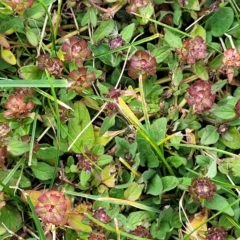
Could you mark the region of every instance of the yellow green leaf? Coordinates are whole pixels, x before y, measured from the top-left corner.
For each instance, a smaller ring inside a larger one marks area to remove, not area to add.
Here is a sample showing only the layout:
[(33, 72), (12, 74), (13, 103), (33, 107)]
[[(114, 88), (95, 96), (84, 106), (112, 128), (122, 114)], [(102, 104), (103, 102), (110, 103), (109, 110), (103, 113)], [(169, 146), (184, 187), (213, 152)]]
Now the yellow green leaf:
[(1, 56), (3, 60), (12, 65), (15, 65), (17, 63), (16, 59), (14, 55), (11, 51), (7, 49), (3, 49), (1, 52)]

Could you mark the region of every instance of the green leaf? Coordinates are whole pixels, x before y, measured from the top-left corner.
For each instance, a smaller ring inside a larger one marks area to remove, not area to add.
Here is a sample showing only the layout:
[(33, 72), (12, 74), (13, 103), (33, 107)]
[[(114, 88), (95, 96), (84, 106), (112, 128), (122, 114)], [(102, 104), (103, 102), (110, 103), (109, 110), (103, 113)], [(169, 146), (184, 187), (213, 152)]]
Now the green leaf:
[(217, 131), (216, 127), (211, 125), (207, 125), (204, 130), (203, 133), (202, 137), (201, 138), (201, 144), (206, 145), (215, 144), (219, 139), (219, 133)]
[(219, 54), (221, 55), (216, 56), (209, 64), (210, 69), (217, 69), (223, 64), (222, 59), (223, 61), (223, 54)]
[(105, 117), (101, 126), (100, 131), (100, 136), (101, 136), (110, 128), (115, 125), (115, 115), (113, 115), (109, 117)]
[(132, 201), (136, 201), (141, 195), (142, 191), (144, 187), (144, 185), (142, 184), (138, 184), (135, 182), (133, 182), (124, 192), (124, 196), (126, 200)]
[(97, 163), (98, 166), (103, 166), (109, 163), (113, 160), (113, 157), (110, 155), (105, 155), (107, 154), (103, 155), (102, 155), (98, 158)]
[(83, 223), (83, 215), (79, 213), (71, 212), (66, 214), (68, 215), (68, 223), (74, 230), (84, 232), (90, 233), (92, 232), (92, 228), (88, 225)]
[[(84, 104), (80, 101), (78, 101), (74, 103), (73, 107), (74, 113), (73, 111), (74, 117), (70, 118), (68, 122), (69, 144), (71, 144), (83, 129), (88, 125), (91, 120), (88, 110)], [(88, 148), (86, 149), (91, 149), (94, 145), (95, 144), (95, 140), (93, 127), (91, 124), (82, 134), (77, 140), (71, 149), (73, 152), (78, 153), (85, 150), (84, 146)]]
[(26, 35), (27, 39), (31, 45), (35, 47), (38, 46), (38, 39), (37, 35), (33, 32), (31, 28), (27, 27), (26, 30)]
[(44, 160), (53, 159), (57, 157), (57, 148), (55, 147), (50, 146), (48, 147), (40, 147), (38, 151), (37, 152), (37, 157), (40, 159)]
[(94, 43), (98, 43), (100, 41), (104, 38), (107, 37), (109, 37), (110, 34), (114, 32), (115, 27), (115, 23), (114, 20), (110, 19), (111, 20), (103, 21), (102, 21), (97, 29), (94, 33), (93, 35), (93, 39)]
[(226, 34), (228, 30), (231, 26), (233, 22), (234, 18), (234, 13), (231, 7), (220, 7), (211, 17), (210, 16), (206, 22), (206, 29), (209, 30), (214, 37), (221, 37), (225, 32)]
[[(204, 204), (207, 209), (210, 209), (214, 210), (221, 211), (228, 206), (229, 206), (229, 204), (227, 200), (223, 197), (215, 193), (212, 200), (210, 201), (206, 201)], [(229, 215), (232, 216), (234, 216), (234, 212), (232, 208), (230, 207), (228, 207), (224, 212)]]
[(219, 168), (220, 172), (224, 173), (225, 174), (229, 174), (230, 171), (235, 177), (240, 177), (240, 157), (236, 157), (234, 158), (225, 158), (220, 160), (218, 164), (219, 164)]
[(181, 38), (171, 31), (165, 28), (164, 27), (165, 34), (164, 39), (168, 44), (170, 47), (177, 48), (181, 48), (182, 46), (182, 42)]
[(54, 175), (54, 167), (53, 167), (48, 164), (44, 162), (39, 162), (38, 161), (37, 166), (32, 165), (31, 168), (36, 178), (38, 178), (38, 179), (43, 181), (47, 180), (52, 179), (52, 178)]
[[(118, 66), (121, 61), (122, 61), (122, 57), (120, 55), (112, 54), (107, 54), (100, 57), (99, 58), (102, 62), (110, 66), (114, 67)], [(96, 46), (92, 47), (92, 51), (94, 52), (94, 55), (99, 55), (107, 53), (109, 50), (108, 44), (104, 43), (102, 43)]]
[(169, 163), (170, 164), (176, 168), (180, 167), (182, 165), (186, 165), (187, 163), (187, 162), (186, 158), (178, 156), (178, 155), (174, 156), (171, 156), (166, 159)]
[(82, 170), (80, 174), (80, 182), (81, 186), (85, 187), (87, 183), (91, 176), (91, 174), (83, 170)]
[(22, 78), (26, 80), (34, 80), (41, 79), (41, 77), (44, 72), (44, 71), (38, 68), (37, 66), (33, 65), (26, 65), (28, 66), (24, 66), (19, 69), (19, 74), (21, 77)]
[(111, 165), (108, 165), (101, 171), (100, 176), (102, 183), (106, 185), (108, 187), (114, 187), (115, 185), (115, 181), (116, 181), (114, 173), (116, 171), (115, 167)]
[[(9, 186), (17, 186), (19, 181), (19, 185), (22, 188), (29, 188), (31, 186), (31, 182), (28, 178), (24, 176), (20, 170), (17, 170), (11, 177), (11, 178), (7, 183), (6, 185)], [(7, 170), (7, 171), (0, 168), (0, 181), (2, 182), (6, 179), (8, 175), (11, 171), (12, 170)], [(20, 178), (20, 183), (19, 180)]]
[(8, 152), (15, 156), (19, 156), (29, 151), (29, 144), (19, 141), (13, 140), (15, 141), (10, 141), (8, 144), (7, 148)]
[(186, 6), (185, 4), (184, 8), (195, 11), (199, 11), (200, 9), (199, 1), (197, 0), (189, 0), (186, 2)]
[(7, 62), (7, 63), (11, 65), (15, 65), (17, 62), (17, 61), (13, 53), (8, 49), (2, 49), (1, 52), (1, 56), (3, 60)]
[(214, 109), (212, 113), (217, 117), (221, 118), (222, 119), (231, 119), (235, 117), (236, 115), (235, 111), (234, 110), (234, 106), (230, 105), (226, 105), (228, 104), (221, 106), (220, 106), (215, 109)]
[(97, 20), (96, 9), (93, 7), (89, 7), (87, 13), (88, 11), (89, 17), (90, 22), (94, 28), (95, 27), (97, 26)]
[(193, 70), (193, 71), (199, 78), (203, 80), (207, 80), (209, 79), (208, 72), (205, 67), (203, 61), (199, 61), (197, 62), (192, 66)]
[(164, 139), (166, 135), (167, 127), (167, 119), (165, 118), (160, 118), (156, 120), (155, 120), (150, 127), (150, 132), (151, 136), (155, 141), (157, 143)]
[(182, 70), (180, 67), (177, 67), (173, 72), (172, 81), (174, 86), (178, 87), (183, 79), (183, 75)]
[(22, 221), (22, 217), (18, 209), (15, 207), (9, 204), (7, 204), (7, 205), (1, 208), (0, 213), (0, 223), (1, 227), (3, 222), (7, 228), (13, 232), (17, 232), (21, 227), (23, 223)]
[(152, 51), (151, 55), (156, 58), (157, 63), (160, 63), (164, 61), (171, 53), (172, 49), (168, 46), (162, 46), (164, 47), (156, 48)]
[(191, 35), (193, 38), (197, 36), (201, 36), (205, 41), (206, 39), (206, 31), (202, 26), (197, 24), (197, 25), (196, 29), (195, 27), (192, 33), (191, 31)]
[(229, 136), (230, 134), (230, 138), (225, 139), (223, 135), (220, 139), (220, 142), (224, 143), (223, 144), (231, 149), (240, 149), (240, 134), (238, 130), (234, 127), (230, 127), (232, 128), (229, 128), (227, 133), (228, 133)]
[(147, 194), (154, 195), (152, 196), (156, 196), (160, 195), (163, 189), (163, 187), (161, 179), (159, 175), (158, 174), (154, 174), (156, 175), (152, 178), (147, 186)]
[(167, 177), (163, 177), (161, 178), (163, 186), (163, 192), (166, 192), (173, 189), (179, 184), (179, 180), (176, 177), (172, 176), (165, 176)]
[(135, 30), (135, 23), (131, 23), (131, 24), (127, 26), (124, 28), (123, 29), (120, 34), (124, 40), (126, 42), (124, 43), (129, 43), (132, 38), (133, 34)]
[(140, 164), (141, 166), (145, 166), (147, 163), (148, 168), (154, 168), (159, 166), (159, 161), (150, 145), (146, 139), (139, 133), (137, 133), (136, 138), (138, 146), (138, 150), (140, 154)]

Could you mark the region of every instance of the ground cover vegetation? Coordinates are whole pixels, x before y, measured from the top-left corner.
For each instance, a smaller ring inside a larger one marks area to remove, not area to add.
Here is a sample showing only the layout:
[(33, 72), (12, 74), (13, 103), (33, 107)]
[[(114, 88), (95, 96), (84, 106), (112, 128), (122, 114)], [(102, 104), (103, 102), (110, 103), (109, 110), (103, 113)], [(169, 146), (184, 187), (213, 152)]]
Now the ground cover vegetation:
[(219, 240), (240, 238), (240, 186), (240, 117), (240, 0), (234, 0), (187, 0), (82, 0), (36, 0), (1, 0), (0, 5), (0, 159), (0, 239), (53, 240), (100, 239), (162, 239)]

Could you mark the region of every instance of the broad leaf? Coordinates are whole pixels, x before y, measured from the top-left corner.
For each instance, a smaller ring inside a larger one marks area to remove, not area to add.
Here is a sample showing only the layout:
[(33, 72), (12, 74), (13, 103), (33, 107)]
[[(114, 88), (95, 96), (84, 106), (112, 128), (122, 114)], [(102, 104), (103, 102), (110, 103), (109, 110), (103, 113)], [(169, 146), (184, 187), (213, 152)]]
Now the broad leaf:
[[(73, 108), (74, 112), (73, 113), (74, 117), (69, 119), (68, 124), (68, 128), (69, 138), (68, 140), (70, 145), (74, 139), (78, 137), (79, 133), (88, 125), (91, 120), (90, 117), (88, 110), (84, 104), (80, 101), (74, 103)], [(93, 126), (90, 124), (77, 140), (71, 149), (73, 152), (78, 153), (84, 150), (86, 146), (86, 149), (90, 149), (94, 146), (95, 142), (95, 140)]]

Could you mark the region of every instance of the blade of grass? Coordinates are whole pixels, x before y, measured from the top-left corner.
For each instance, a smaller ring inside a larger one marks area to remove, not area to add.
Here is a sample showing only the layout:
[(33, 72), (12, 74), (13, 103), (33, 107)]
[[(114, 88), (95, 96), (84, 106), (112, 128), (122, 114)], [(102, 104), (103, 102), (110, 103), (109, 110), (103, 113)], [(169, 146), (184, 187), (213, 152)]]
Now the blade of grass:
[(166, 143), (167, 146), (171, 146), (175, 147), (173, 146), (180, 147), (185, 147), (199, 149), (203, 149), (212, 151), (221, 153), (234, 157), (238, 157), (240, 156), (233, 153), (228, 152), (223, 150), (211, 147), (204, 146), (200, 145), (188, 144), (181, 144), (173, 143), (175, 144), (171, 143)]
[[(57, 145), (56, 158), (53, 175), (50, 184), (50, 189), (51, 189), (54, 183), (54, 181), (57, 175), (57, 170), (59, 163), (60, 149), (59, 151), (60, 138), (61, 124), (59, 112), (58, 103), (56, 93), (54, 88), (52, 84), (52, 78), (48, 72), (49, 71), (45, 71), (51, 87), (51, 91), (53, 96), (55, 109), (56, 118), (57, 126), (57, 130), (56, 128), (57, 134), (56, 139)], [(49, 105), (50, 107), (53, 112), (55, 111), (53, 109), (50, 103)]]
[[(2, 182), (5, 186), (11, 179), (14, 174), (23, 163), (25, 160), (24, 158), (21, 158), (16, 164), (12, 170), (11, 168), (11, 170), (7, 176)], [(0, 191), (2, 191), (3, 187), (1, 185), (0, 187)]]
[(145, 205), (141, 203), (137, 202), (135, 202), (127, 200), (120, 199), (108, 197), (103, 197), (95, 195), (86, 194), (77, 192), (69, 191), (66, 190), (65, 193), (69, 195), (82, 197), (85, 198), (94, 200), (99, 201), (106, 202), (114, 204), (127, 205), (131, 206), (148, 211), (153, 212), (159, 213), (162, 212), (158, 209), (148, 206)]
[[(47, 80), (1, 80), (0, 78), (0, 87), (5, 87), (3, 88), (10, 87), (35, 87), (46, 88), (50, 88), (49, 81)], [(66, 88), (68, 85), (68, 81), (66, 80), (52, 80), (52, 84), (54, 88)]]
[(37, 216), (35, 210), (35, 209), (32, 203), (30, 198), (28, 197), (30, 196), (26, 196), (27, 200), (28, 203), (31, 210), (32, 217), (34, 222), (37, 229), (37, 232), (40, 240), (46, 240), (46, 238), (44, 234), (44, 232), (41, 225), (40, 221)]
[(30, 145), (29, 155), (28, 162), (28, 166), (31, 166), (32, 160), (33, 151), (34, 147), (34, 143), (36, 130), (37, 120), (38, 112), (38, 108), (36, 108), (35, 114), (32, 126), (31, 138)]
[[(54, 97), (38, 88), (33, 89), (36, 91), (47, 98), (53, 101), (54, 101)], [(57, 99), (58, 100), (56, 100), (58, 104), (64, 107), (73, 111), (74, 110), (63, 102)]]

